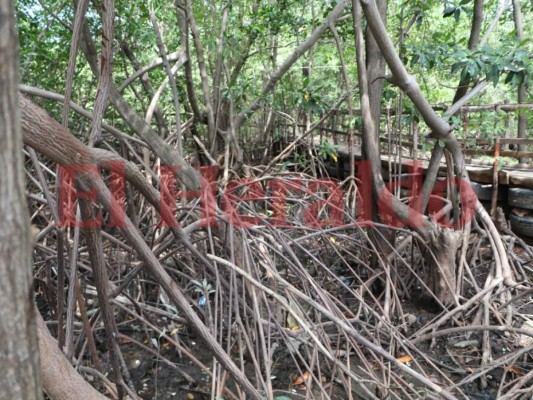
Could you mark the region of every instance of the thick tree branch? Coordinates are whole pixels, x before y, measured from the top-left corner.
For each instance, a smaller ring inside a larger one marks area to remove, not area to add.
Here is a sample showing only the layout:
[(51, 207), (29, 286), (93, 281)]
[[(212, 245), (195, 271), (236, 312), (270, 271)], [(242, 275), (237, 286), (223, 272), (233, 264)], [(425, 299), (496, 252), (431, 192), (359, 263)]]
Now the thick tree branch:
[(209, 86), (209, 82), (203, 48), (200, 38), (199, 29), (196, 22), (192, 8), (192, 2), (189, 0), (185, 0), (184, 5), (186, 12), (188, 24), (196, 51), (197, 60), (205, 106), (207, 115), (208, 135), (210, 147), (210, 153), (213, 157), (215, 153), (216, 137), (216, 129), (213, 105)]
[[(366, 40), (366, 62), (368, 78), (368, 91), (371, 113), (375, 126), (374, 134), (378, 139), (380, 134), (379, 130), (380, 128), (381, 107), (382, 95), (384, 84), (384, 79), (380, 78), (385, 75), (386, 62), (374, 37), (370, 29), (367, 29)], [(386, 24), (388, 0), (381, 0), (378, 5), (378, 10), (384, 24)]]
[(413, 102), (428, 126), (434, 133), (434, 135), (440, 139), (446, 138), (452, 128), (442, 119), (438, 117), (427, 100), (422, 94), (420, 87), (415, 78), (408, 73), (395, 49), (393, 44), (389, 37), (375, 1), (365, 0), (361, 0), (361, 4), (369, 27), (395, 79), (399, 86)]
[(182, 5), (180, 5), (180, 0), (176, 0), (175, 3), (177, 18), (180, 30), (180, 41), (187, 61), (184, 66), (185, 68), (185, 80), (187, 91), (188, 100), (195, 119), (200, 122), (207, 123), (207, 113), (201, 110), (199, 105), (194, 86), (194, 83), (190, 53), (189, 34), (189, 26), (187, 18), (187, 13)]
[(100, 393), (88, 383), (83, 378), (72, 366), (58, 347), (57, 341), (51, 335), (42, 317), (36, 309), (35, 311), (38, 331), (39, 345), (39, 352), (41, 356), (41, 368), (44, 388), (52, 400), (107, 400), (109, 399)]
[[(473, 50), (477, 47), (479, 40), (481, 30), (483, 21), (483, 10), (484, 0), (475, 0), (473, 9), (472, 18), (472, 23), (470, 35), (468, 43), (468, 49)], [(465, 95), (468, 90), (468, 86), (470, 82), (470, 79), (464, 79), (459, 82), (452, 104), (454, 104)]]
[(110, 86), (112, 82), (113, 45), (114, 31), (114, 0), (103, 0), (102, 5), (102, 53), (100, 59), (100, 69), (98, 77), (98, 83), (93, 115), (89, 137), (89, 146), (91, 147), (101, 141), (101, 127), (104, 114), (108, 104), (108, 95)]
[(381, 163), (379, 153), (378, 142), (375, 137), (375, 122), (372, 117), (370, 103), (368, 87), (368, 77), (365, 59), (364, 48), (364, 40), (361, 26), (362, 17), (360, 13), (360, 7), (356, 0), (352, 0), (352, 10), (354, 18), (356, 49), (361, 109), (361, 113), (363, 121), (363, 127), (362, 131), (363, 139), (363, 151), (370, 163), (372, 178), (373, 195), (378, 199), (380, 209), (390, 215), (395, 215), (410, 226), (418, 230), (423, 237), (427, 237), (426, 227), (431, 226), (431, 221), (426, 217), (402, 203), (386, 188), (381, 172)]

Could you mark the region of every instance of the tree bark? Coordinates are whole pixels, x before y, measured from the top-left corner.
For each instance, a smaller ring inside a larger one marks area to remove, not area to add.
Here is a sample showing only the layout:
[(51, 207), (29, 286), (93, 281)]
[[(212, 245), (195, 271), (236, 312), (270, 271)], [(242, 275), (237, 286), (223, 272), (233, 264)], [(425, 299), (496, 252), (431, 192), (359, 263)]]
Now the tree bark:
[[(72, 366), (58, 347), (57, 342), (50, 334), (41, 315), (36, 312), (39, 341), (39, 352), (41, 356), (41, 365), (44, 387), (48, 395), (51, 399), (64, 400), (76, 400), (80, 399), (89, 400), (105, 400), (108, 398), (101, 394), (88, 383), (83, 378)], [(9, 397), (1, 397), (6, 399)]]
[[(384, 81), (386, 62), (370, 29), (367, 27), (366, 36), (366, 60), (368, 79), (368, 91), (371, 115), (374, 122), (374, 126), (376, 138), (379, 138), (379, 134), (381, 110), (381, 104)], [(383, 0), (377, 3), (379, 13), (384, 24), (386, 25), (387, 10), (388, 4), (388, 0)]]
[(431, 233), (429, 243), (431, 250), (425, 257), (431, 275), (429, 282), (431, 290), (435, 295), (443, 304), (450, 305), (456, 302), (455, 296), (456, 288), (456, 260), (457, 250), (461, 240), (462, 233), (459, 231), (454, 231), (450, 229), (436, 227)]
[(186, 1), (184, 5), (186, 12), (186, 17), (188, 21), (188, 25), (196, 51), (198, 70), (200, 77), (204, 100), (207, 118), (208, 132), (208, 136), (211, 156), (215, 155), (216, 130), (215, 121), (215, 111), (213, 108), (212, 98), (209, 86), (209, 81), (203, 47), (200, 38), (199, 28), (198, 28), (192, 8), (192, 2)]
[(32, 246), (29, 219), (25, 201), (25, 184), (19, 109), (18, 104), (18, 40), (15, 26), (13, 6), (11, 0), (0, 0), (0, 195), (0, 292), (0, 358), (2, 365), (2, 372), (0, 376), (0, 399), (42, 399), (41, 385), (38, 369), (39, 362), (33, 304), (31, 248)]
[[(484, 0), (475, 0), (473, 8), (472, 23), (470, 35), (468, 43), (468, 49), (473, 50), (478, 46), (481, 31), (483, 20), (483, 8)], [(466, 94), (470, 83), (470, 79), (464, 79), (459, 82), (452, 104), (454, 104)]]
[[(379, 142), (380, 132), (381, 105), (386, 63), (371, 29), (367, 26), (364, 43), (366, 48), (365, 58), (366, 72), (366, 81), (370, 115), (372, 122), (371, 135), (366, 139), (375, 141), (375, 150), (372, 155), (367, 153), (364, 149), (368, 146), (363, 146), (363, 154), (366, 160), (370, 160), (370, 156), (374, 158), (371, 162), (377, 166), (375, 174), (379, 171), (381, 172), (381, 163)], [(381, 254), (387, 255), (392, 250), (390, 244), (392, 231), (385, 228), (377, 227), (376, 230), (371, 230), (369, 234), (369, 238)], [(386, 19), (388, 4), (388, 0), (377, 2), (377, 8), (383, 24), (386, 26)], [(372, 217), (374, 221), (379, 221), (379, 215), (377, 203), (374, 203), (372, 209)], [(372, 266), (380, 261), (373, 255)]]
[[(516, 34), (518, 40), (522, 41), (524, 36), (522, 18), (522, 14), (519, 0), (512, 0), (513, 12)], [(527, 138), (527, 111), (520, 110), (518, 114), (518, 118), (517, 135), (518, 138)], [(521, 83), (518, 89), (518, 103), (521, 104), (526, 102), (527, 98), (527, 89), (525, 83)], [(519, 147), (519, 151), (527, 151), (527, 145), (520, 144)], [(520, 163), (526, 162), (526, 159), (520, 158)]]

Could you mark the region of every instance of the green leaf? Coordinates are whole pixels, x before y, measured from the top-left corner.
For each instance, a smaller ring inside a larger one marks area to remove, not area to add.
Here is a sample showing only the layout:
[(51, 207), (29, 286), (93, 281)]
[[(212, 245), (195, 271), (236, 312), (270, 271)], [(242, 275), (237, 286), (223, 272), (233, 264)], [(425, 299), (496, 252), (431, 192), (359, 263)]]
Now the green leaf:
[(496, 87), (499, 81), (500, 76), (500, 72), (498, 66), (495, 64), (493, 64), (487, 73), (487, 80), (493, 82), (494, 87)]
[(454, 64), (453, 63), (451, 70), (451, 74), (455, 74), (457, 71), (463, 67), (463, 63), (459, 62), (458, 62)]
[(469, 77), (468, 71), (466, 67), (462, 69), (461, 73), (460, 78), (462, 81), (467, 79), (467, 77)]
[(523, 47), (529, 43), (532, 42), (531, 38), (527, 38), (523, 39), (523, 40), (519, 42), (518, 47)]
[(456, 10), (456, 7), (454, 6), (450, 6), (446, 8), (445, 9), (443, 13), (443, 17), (446, 18), (452, 16)]
[(504, 67), (508, 70), (514, 72), (519, 72), (521, 69), (510, 63), (505, 63), (505, 65)]
[(522, 81), (522, 77), (521, 74), (515, 73), (511, 81), (512, 85), (515, 86), (519, 86)]
[(514, 75), (517, 75), (512, 71), (508, 73), (506, 79), (505, 78), (505, 83), (507, 84), (511, 83), (512, 79), (513, 79)]
[(459, 22), (460, 17), (461, 13), (461, 9), (460, 8), (456, 8), (453, 14), (456, 21), (457, 22)]
[(479, 70), (479, 69), (478, 65), (474, 62), (470, 62), (467, 66), (468, 75), (471, 77), (475, 77)]

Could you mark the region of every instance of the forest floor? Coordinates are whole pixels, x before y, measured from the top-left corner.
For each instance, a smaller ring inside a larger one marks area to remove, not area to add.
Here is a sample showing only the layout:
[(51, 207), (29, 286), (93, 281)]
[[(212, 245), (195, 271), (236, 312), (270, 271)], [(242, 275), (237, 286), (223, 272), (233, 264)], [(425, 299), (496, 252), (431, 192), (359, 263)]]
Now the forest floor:
[[(452, 383), (463, 382), (461, 389), (468, 399), (496, 400), (503, 380), (523, 377), (533, 370), (533, 353), (525, 353), (511, 364), (503, 364), (489, 370), (480, 378), (464, 383), (467, 379), (480, 371), (480, 361), (483, 357), (482, 340), (483, 332), (466, 330), (444, 336), (435, 336), (434, 340), (423, 340), (415, 344), (426, 359), (413, 359), (409, 356), (398, 356), (405, 364), (420, 363), (429, 371), (434, 368), (444, 373), (449, 380), (447, 385), (442, 376), (429, 372), (429, 377), (444, 388)], [(156, 340), (159, 354), (148, 353), (126, 338), (121, 339), (121, 347), (138, 394), (141, 398), (165, 400), (176, 399), (201, 400), (212, 399), (213, 386), (211, 376), (185, 357), (181, 357), (175, 346), (163, 339), (154, 338), (139, 326), (129, 325), (122, 333), (148, 346)], [(270, 373), (274, 390), (279, 399), (297, 399), (320, 398), (325, 391), (331, 399), (343, 400), (348, 398), (366, 399), (365, 392), (353, 385), (351, 398), (337, 378), (332, 380), (331, 367), (327, 362), (322, 363), (322, 369), (318, 374), (321, 382), (313, 382), (296, 368), (290, 346), (281, 346), (275, 352)], [(396, 321), (396, 327), (407, 338), (416, 340), (423, 329), (427, 336), (426, 327), (444, 314), (432, 301), (417, 292), (402, 300), (404, 321)], [(503, 332), (489, 332), (490, 353), (494, 360), (501, 359), (523, 348), (526, 338)], [(175, 335), (181, 344), (206, 366), (212, 366), (214, 361), (211, 353), (190, 330), (183, 328)], [(530, 294), (516, 299), (513, 303), (518, 313), (530, 320), (533, 316), (533, 298)], [(363, 371), (369, 366), (376, 371), (381, 367), (370, 360), (359, 360), (356, 355), (343, 355), (353, 371)], [(257, 380), (250, 357), (240, 358), (236, 343), (230, 351), (236, 363), (243, 362), (244, 370), (249, 372), (248, 377), (252, 383)], [(407, 376), (402, 376), (420, 394), (420, 398), (434, 398), (424, 388)], [(169, 362), (186, 371), (195, 382), (190, 382), (169, 366)], [(158, 326), (166, 326), (169, 322), (166, 318), (154, 315), (151, 322)], [(346, 304), (350, 304), (349, 292), (339, 289), (337, 294)], [(491, 249), (486, 247), (480, 251), (486, 261), (491, 261)], [(519, 257), (526, 256), (522, 248), (516, 245), (514, 252)], [(478, 284), (482, 285), (487, 274), (479, 271)], [(438, 328), (442, 330), (454, 327), (450, 322)], [(522, 259), (523, 264), (533, 265), (532, 259)], [(515, 399), (530, 399), (531, 392)], [(314, 275), (317, 280), (324, 278)], [(220, 399), (227, 398), (221, 393)], [(232, 390), (236, 387), (229, 383)]]

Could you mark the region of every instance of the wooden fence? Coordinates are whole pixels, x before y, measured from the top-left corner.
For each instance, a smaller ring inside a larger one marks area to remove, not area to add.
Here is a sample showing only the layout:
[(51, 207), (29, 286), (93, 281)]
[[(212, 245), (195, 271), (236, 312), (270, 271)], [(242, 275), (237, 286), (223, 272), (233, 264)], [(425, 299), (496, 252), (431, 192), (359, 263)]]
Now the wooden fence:
[[(523, 147), (533, 146), (533, 138), (515, 138), (516, 135), (509, 126), (502, 132), (492, 135), (491, 140), (486, 137), (479, 137), (478, 133), (471, 126), (471, 114), (484, 112), (507, 113), (515, 113), (521, 110), (533, 111), (533, 102), (523, 104), (505, 104), (466, 106), (461, 108), (458, 114), (460, 118), (463, 136), (460, 140), (463, 144), (465, 156), (485, 156), (494, 157), (496, 139), (499, 138), (499, 157), (509, 157), (518, 159), (533, 158), (533, 150), (523, 150)], [(352, 126), (354, 119), (361, 115), (359, 111), (354, 111), (354, 116), (350, 116), (347, 110), (334, 110), (329, 112), (327, 117), (317, 126), (313, 136), (318, 139), (319, 146), (326, 139), (334, 145), (346, 144), (350, 129), (353, 136), (353, 143), (357, 146), (361, 144), (361, 132)], [(414, 148), (419, 151), (425, 149), (419, 134), (419, 125), (415, 118), (411, 118), (408, 129), (408, 133), (393, 128), (397, 110), (391, 109), (383, 109), (381, 125), (385, 127), (379, 141), (383, 144), (391, 144), (409, 149), (410, 157), (419, 158), (421, 154), (414, 154)], [(279, 131), (284, 133), (284, 141), (289, 141), (296, 136), (296, 126), (283, 121), (284, 128), (280, 127)], [(301, 123), (296, 125), (301, 130), (305, 130), (307, 125)], [(435, 106), (435, 111), (445, 111), (445, 107)], [(393, 130), (401, 134), (391, 134)], [(408, 112), (403, 115), (409, 116)]]

